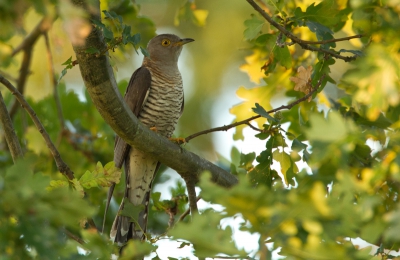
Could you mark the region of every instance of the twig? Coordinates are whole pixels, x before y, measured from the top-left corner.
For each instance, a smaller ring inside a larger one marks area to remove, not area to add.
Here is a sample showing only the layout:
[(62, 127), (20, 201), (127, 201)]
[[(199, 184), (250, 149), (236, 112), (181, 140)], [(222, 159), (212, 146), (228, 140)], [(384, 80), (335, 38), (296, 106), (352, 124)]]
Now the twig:
[[(183, 221), (183, 220), (186, 216), (190, 214), (190, 206), (179, 218), (177, 222)], [(199, 196), (197, 197), (196, 198), (196, 202), (197, 202), (202, 198)]]
[(62, 160), (61, 156), (56, 148), (52, 142), (49, 136), (35, 112), (29, 104), (24, 98), (22, 94), (6, 79), (0, 74), (0, 81), (5, 87), (9, 89), (29, 115), (44, 139), (56, 163), (58, 170), (63, 174), (70, 180), (74, 179), (74, 174), (67, 164)]
[[(24, 50), (22, 62), (20, 69), (19, 76), (17, 80), (17, 88), (20, 93), (24, 93), (25, 84), (28, 76), (31, 72), (29, 71), (32, 55), (32, 50), (31, 48), (27, 48)], [(19, 103), (16, 99), (11, 107), (10, 112), (10, 117), (13, 118), (18, 110), (19, 108)]]
[(18, 53), (22, 50), (25, 50), (31, 48), (41, 34), (47, 31), (51, 28), (52, 23), (52, 19), (49, 17), (44, 17), (38, 24), (17, 48), (15, 48), (11, 55), (12, 56), (16, 55)]
[[(185, 141), (188, 142), (192, 139), (197, 137), (201, 135), (207, 134), (212, 132), (221, 131), (226, 131), (230, 129), (239, 125), (245, 124), (249, 124), (249, 122), (256, 119), (261, 117), (261, 115), (257, 115), (246, 119), (229, 125), (225, 125), (220, 127), (213, 128), (201, 131), (197, 133), (191, 135), (185, 138)], [(277, 108), (267, 111), (268, 114), (273, 113), (282, 110), (286, 109), (290, 109), (294, 106), (306, 100), (314, 94), (318, 89), (322, 83), (322, 82), (325, 77), (325, 75), (323, 75), (319, 80), (315, 87), (307, 94), (301, 98), (287, 105), (283, 105)]]
[(271, 16), (270, 16), (259, 6), (253, 1), (255, 0), (245, 0), (259, 13), (272, 25), (285, 35), (304, 49), (312, 51), (322, 52), (330, 55), (338, 59), (341, 59), (347, 62), (357, 59), (357, 55), (351, 56), (343, 56), (333, 51), (315, 47), (308, 44), (307, 43), (307, 42), (302, 40), (294, 35), (289, 31), (281, 25), (273, 20)]
[(14, 162), (15, 163), (17, 159), (22, 157), (23, 153), (17, 136), (10, 117), (3, 99), (1, 92), (0, 93), (0, 120), (5, 134), (5, 138), (12, 157)]
[(256, 131), (262, 132), (264, 131), (260, 129), (255, 127), (249, 122), (247, 122), (246, 125), (247, 125), (251, 128)]
[(363, 34), (359, 34), (357, 35), (356, 35), (340, 38), (326, 40), (318, 41), (312, 41), (300, 40), (302, 43), (307, 44), (323, 44), (335, 42), (346, 41), (352, 39), (365, 37), (364, 36)]
[(51, 83), (52, 81), (53, 89), (53, 94), (56, 104), (58, 117), (60, 124), (61, 129), (65, 129), (65, 122), (62, 110), (62, 108), (58, 93), (57, 86), (57, 80), (55, 76), (54, 64), (49, 41), (48, 33), (47, 31), (43, 33), (43, 35), (45, 40), (47, 56), (48, 63), (48, 67)]
[(66, 228), (64, 231), (67, 236), (72, 239), (79, 243), (79, 244), (84, 245), (87, 243), (81, 238), (77, 236), (68, 230)]
[[(32, 55), (32, 50), (35, 43), (41, 34), (45, 32), (51, 28), (52, 20), (48, 17), (44, 17), (26, 38), (22, 42), (18, 47), (13, 50), (11, 56), (14, 56), (22, 50), (24, 52), (18, 80), (17, 81), (17, 88), (19, 92), (23, 93), (25, 84), (28, 76), (30, 74), (29, 71)], [(11, 107), (10, 112), (10, 117), (13, 118), (17, 111), (19, 107), (18, 103), (16, 100)]]

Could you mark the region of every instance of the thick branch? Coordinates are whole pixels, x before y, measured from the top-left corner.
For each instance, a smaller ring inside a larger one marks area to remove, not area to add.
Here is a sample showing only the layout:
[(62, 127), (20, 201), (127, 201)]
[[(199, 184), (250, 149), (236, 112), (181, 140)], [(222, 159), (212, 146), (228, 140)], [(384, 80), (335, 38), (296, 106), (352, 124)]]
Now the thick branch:
[[(104, 40), (101, 32), (93, 27), (92, 31), (88, 36), (84, 46), (73, 46), (83, 79), (88, 92), (94, 104), (104, 119), (112, 128), (115, 132), (129, 144), (138, 149), (150, 154), (166, 165), (177, 171), (184, 179), (192, 179), (197, 180), (199, 175), (206, 170), (210, 171), (212, 175), (212, 180), (216, 183), (223, 186), (231, 186), (237, 183), (236, 177), (217, 166), (193, 153), (182, 148), (178, 145), (150, 130), (142, 124), (133, 114), (123, 100), (121, 95), (118, 90), (111, 66), (110, 65), (108, 55), (103, 55), (98, 57), (85, 53), (89, 47), (94, 47), (101, 50), (105, 48)], [(73, 0), (74, 4), (82, 7), (86, 10), (89, 10), (82, 0)], [(90, 18), (100, 20), (99, 13), (93, 15)], [(99, 11), (99, 5), (97, 1), (97, 6), (89, 9)]]
[(23, 157), (23, 153), (17, 136), (14, 129), (11, 118), (10, 117), (3, 99), (1, 92), (0, 93), (0, 119), (4, 132), (6, 141), (12, 157), (14, 162), (19, 158)]
[(43, 137), (56, 163), (58, 170), (65, 175), (71, 180), (75, 177), (73, 173), (66, 163), (62, 160), (61, 156), (56, 148), (52, 142), (49, 136), (39, 119), (34, 111), (27, 101), (26, 101), (21, 93), (6, 79), (0, 74), (0, 82), (7, 88), (8, 88), (22, 106), (27, 112), (30, 116), (36, 127)]
[[(245, 124), (250, 126), (255, 130), (259, 131), (261, 129), (255, 129), (249, 122), (261, 117), (261, 115), (256, 115), (241, 121), (233, 123), (229, 125), (225, 125), (220, 127), (213, 128), (201, 131), (191, 135), (185, 138), (185, 141), (188, 142), (192, 139), (193, 139), (201, 135), (207, 134), (213, 132), (222, 131), (226, 131), (234, 127)], [(267, 111), (268, 114), (274, 113), (278, 111), (286, 109), (290, 109), (296, 105), (306, 100), (314, 94), (318, 89), (321, 85), (323, 80), (326, 76), (324, 74), (319, 80), (315, 87), (307, 94), (306, 95), (287, 105), (283, 105), (277, 108)]]
[(344, 60), (346, 62), (348, 62), (356, 59), (357, 57), (356, 55), (352, 56), (343, 56), (333, 51), (320, 48), (307, 44), (307, 42), (302, 40), (294, 35), (289, 31), (281, 25), (273, 20), (265, 11), (252, 0), (245, 0), (259, 13), (272, 25), (285, 35), (304, 49), (314, 51), (325, 53), (332, 56), (333, 57)]

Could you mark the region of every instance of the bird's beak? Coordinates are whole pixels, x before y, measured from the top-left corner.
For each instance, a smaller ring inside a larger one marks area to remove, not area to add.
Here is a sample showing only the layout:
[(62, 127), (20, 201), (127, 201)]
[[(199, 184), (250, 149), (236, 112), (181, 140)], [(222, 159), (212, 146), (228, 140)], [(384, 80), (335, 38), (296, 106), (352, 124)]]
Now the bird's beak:
[(175, 42), (175, 46), (181, 46), (183, 45), (194, 41), (194, 39), (188, 38), (183, 38), (185, 39), (180, 39), (176, 44)]

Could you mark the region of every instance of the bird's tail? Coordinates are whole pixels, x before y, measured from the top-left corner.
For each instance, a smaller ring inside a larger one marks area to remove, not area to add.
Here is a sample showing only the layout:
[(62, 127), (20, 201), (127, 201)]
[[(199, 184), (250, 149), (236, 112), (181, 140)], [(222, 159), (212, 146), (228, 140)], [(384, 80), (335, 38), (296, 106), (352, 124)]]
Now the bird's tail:
[(145, 207), (139, 213), (137, 219), (132, 218), (134, 217), (120, 215), (125, 206), (125, 202), (128, 198), (124, 198), (121, 204), (117, 215), (114, 221), (110, 232), (110, 236), (112, 240), (120, 246), (122, 246), (126, 244), (128, 240), (132, 239), (141, 240), (146, 240), (147, 223), (148, 215), (148, 210), (150, 198), (150, 191), (148, 191), (145, 196), (142, 205)]

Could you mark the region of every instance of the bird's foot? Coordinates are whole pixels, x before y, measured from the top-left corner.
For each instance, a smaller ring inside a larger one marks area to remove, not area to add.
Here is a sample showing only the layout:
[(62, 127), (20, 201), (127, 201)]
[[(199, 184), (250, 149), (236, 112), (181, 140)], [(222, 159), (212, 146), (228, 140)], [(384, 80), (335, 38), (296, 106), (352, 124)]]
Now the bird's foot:
[(155, 127), (150, 127), (149, 129), (157, 133), (157, 127), (153, 126)]
[(179, 138), (169, 138), (169, 140), (173, 142), (178, 144), (178, 145), (186, 143), (186, 139), (181, 137), (177, 137)]

